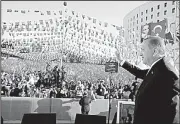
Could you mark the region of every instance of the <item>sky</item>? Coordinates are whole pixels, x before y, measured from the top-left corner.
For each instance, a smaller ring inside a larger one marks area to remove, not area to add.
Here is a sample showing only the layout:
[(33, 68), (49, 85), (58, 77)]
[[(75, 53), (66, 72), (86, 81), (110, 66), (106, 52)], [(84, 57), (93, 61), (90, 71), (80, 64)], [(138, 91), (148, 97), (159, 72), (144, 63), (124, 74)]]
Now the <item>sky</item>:
[[(137, 7), (147, 2), (148, 1), (67, 1), (67, 8), (76, 12), (87, 15), (87, 16), (98, 19), (98, 20), (119, 26), (123, 26), (123, 18), (131, 11)], [(17, 20), (23, 20), (26, 18), (35, 19), (38, 17), (34, 15), (23, 16), (22, 15), (12, 15), (8, 14), (2, 10), (10, 9), (25, 10), (41, 10), (45, 11), (52, 10), (60, 10), (63, 5), (63, 1), (3, 1), (1, 2), (2, 14), (2, 20), (6, 21), (6, 20), (10, 21)]]

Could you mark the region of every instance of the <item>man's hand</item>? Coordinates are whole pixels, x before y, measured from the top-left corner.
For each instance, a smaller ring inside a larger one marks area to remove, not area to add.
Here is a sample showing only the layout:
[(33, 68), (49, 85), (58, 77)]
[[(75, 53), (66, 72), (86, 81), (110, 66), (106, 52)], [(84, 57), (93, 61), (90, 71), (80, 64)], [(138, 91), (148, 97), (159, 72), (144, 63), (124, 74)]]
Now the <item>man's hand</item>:
[(119, 64), (120, 63), (124, 60), (122, 60), (120, 54), (118, 50), (115, 51), (116, 58)]

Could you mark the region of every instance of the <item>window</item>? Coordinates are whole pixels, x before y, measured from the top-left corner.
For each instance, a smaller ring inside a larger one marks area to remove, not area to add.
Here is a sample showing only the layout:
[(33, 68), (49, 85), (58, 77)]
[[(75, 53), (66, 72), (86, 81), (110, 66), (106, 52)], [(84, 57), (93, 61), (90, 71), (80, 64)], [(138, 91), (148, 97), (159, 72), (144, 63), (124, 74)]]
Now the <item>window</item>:
[(156, 21), (159, 22), (159, 20)]
[(160, 5), (159, 6), (158, 4), (157, 9), (160, 9)]
[(153, 8), (151, 8), (151, 12), (153, 12)]
[(137, 23), (138, 25), (138, 21), (137, 19)]
[(138, 26), (137, 29), (138, 31)]
[(172, 1), (172, 5), (175, 5), (175, 1)]
[(143, 12), (141, 12), (141, 15), (143, 15)]
[(175, 8), (173, 8), (172, 11), (172, 13), (175, 13)]
[(147, 18), (146, 16), (146, 20), (147, 22)]
[(167, 7), (167, 3), (164, 3), (164, 7)]
[(158, 18), (160, 13), (158, 11), (157, 16)]
[(146, 15), (148, 12), (148, 10), (146, 10)]
[(138, 19), (138, 15), (137, 13), (137, 17)]
[(151, 15), (151, 19), (153, 19), (153, 15)]
[(167, 14), (167, 10), (165, 10), (164, 13), (165, 16)]
[(132, 18), (135, 19), (135, 16)]
[(143, 18), (141, 18), (141, 22), (143, 22)]

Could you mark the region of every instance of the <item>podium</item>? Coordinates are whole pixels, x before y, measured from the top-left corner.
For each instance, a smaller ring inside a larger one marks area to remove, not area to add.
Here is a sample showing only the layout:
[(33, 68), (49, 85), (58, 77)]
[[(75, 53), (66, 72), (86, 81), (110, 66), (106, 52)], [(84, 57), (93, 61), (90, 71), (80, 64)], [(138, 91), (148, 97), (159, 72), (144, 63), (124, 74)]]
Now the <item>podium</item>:
[(117, 118), (116, 123), (118, 124), (122, 123), (120, 124), (126, 124), (126, 123), (130, 124), (133, 123), (133, 119), (134, 113), (135, 103), (131, 101), (118, 101), (117, 112)]

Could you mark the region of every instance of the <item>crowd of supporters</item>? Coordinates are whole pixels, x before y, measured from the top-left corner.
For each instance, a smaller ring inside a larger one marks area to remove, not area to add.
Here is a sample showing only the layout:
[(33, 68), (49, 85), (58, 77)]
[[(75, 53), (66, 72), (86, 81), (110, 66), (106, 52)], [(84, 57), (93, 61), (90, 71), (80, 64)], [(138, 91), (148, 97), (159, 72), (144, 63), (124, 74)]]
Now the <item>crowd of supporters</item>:
[[(141, 60), (139, 56), (140, 51), (139, 46), (136, 42), (126, 42), (123, 37), (118, 34), (114, 34), (107, 31), (107, 24), (101, 23), (94, 19), (88, 17), (88, 20), (80, 19), (73, 14), (66, 14), (65, 19), (63, 17), (61, 13), (61, 16), (42, 20), (31, 21), (31, 20), (24, 22), (3, 22), (1, 27), (2, 37), (1, 46), (7, 53), (24, 59), (25, 60), (32, 60), (32, 62), (26, 65), (30, 65), (38, 61), (47, 61), (61, 58), (62, 54), (59, 54), (63, 51), (63, 58), (64, 62), (76, 63), (80, 63), (105, 64), (104, 62), (116, 60), (113, 56), (114, 52), (113, 49), (118, 49), (120, 52), (123, 59), (127, 60), (132, 63), (138, 64)], [(47, 98), (51, 97), (58, 98), (72, 98), (81, 97), (84, 91), (90, 91), (97, 98), (108, 98), (110, 91), (113, 98), (123, 98), (124, 94), (130, 91), (129, 96), (133, 99), (133, 94), (135, 94), (134, 85), (126, 85), (127, 79), (125, 79), (126, 73), (122, 76), (123, 80), (121, 81), (124, 83), (115, 82), (110, 85), (107, 81), (103, 79), (96, 81), (89, 81), (89, 79), (67, 80), (61, 75), (62, 71), (61, 69), (54, 69), (56, 70), (42, 71), (28, 71), (22, 75), (17, 75), (3, 72), (1, 78), (2, 86), (2, 90), (1, 94), (5, 96), (15, 96), (32, 97)], [(166, 45), (169, 56), (173, 57), (175, 62), (179, 56), (177, 44), (168, 44)], [(3, 63), (2, 66), (10, 68), (11, 65), (3, 65), (7, 63)], [(77, 75), (81, 75), (84, 71), (79, 71)], [(92, 73), (92, 78), (98, 75)], [(80, 67), (84, 70), (90, 71), (86, 68)], [(93, 23), (89, 23), (90, 20)]]
[[(91, 82), (87, 80), (83, 80), (73, 81), (75, 80), (67, 81), (65, 80), (62, 75), (62, 70), (64, 69), (57, 69), (57, 65), (55, 68), (50, 71), (44, 72), (38, 71), (25, 73), (23, 76), (21, 75), (12, 74), (4, 72), (1, 73), (1, 95), (4, 96), (9, 97), (7, 96), (16, 97), (27, 97), (48, 98), (81, 98), (84, 92), (88, 92), (93, 99), (105, 99), (109, 98), (109, 93), (112, 99), (113, 98), (120, 99), (124, 98), (129, 99), (129, 98), (133, 100), (134, 99), (131, 95), (135, 95), (135, 91), (137, 84), (134, 83), (130, 85), (124, 85), (121, 83), (113, 83), (115, 82), (108, 83), (107, 81), (99, 79), (95, 82)], [(127, 96), (125, 96), (127, 91), (128, 92), (129, 92)]]

